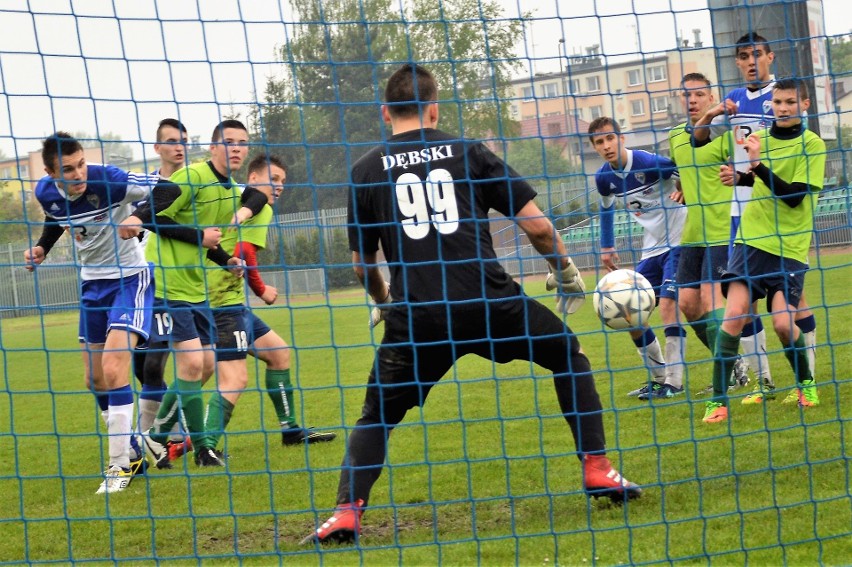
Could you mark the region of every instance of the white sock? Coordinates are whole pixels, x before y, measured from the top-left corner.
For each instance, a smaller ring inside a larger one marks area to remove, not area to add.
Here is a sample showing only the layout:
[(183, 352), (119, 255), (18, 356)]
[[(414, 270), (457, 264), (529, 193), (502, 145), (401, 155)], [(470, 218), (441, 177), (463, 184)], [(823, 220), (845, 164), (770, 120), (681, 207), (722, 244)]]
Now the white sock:
[(101, 416), (104, 423), (107, 428), (109, 427), (109, 409), (105, 410), (101, 410)]
[(152, 427), (160, 407), (160, 401), (140, 398), (138, 401), (139, 406), (138, 419), (138, 423), (139, 431), (144, 432), (148, 431)]
[(773, 385), (766, 347), (766, 335), (765, 328), (758, 333), (749, 337), (745, 337), (741, 339), (741, 343), (743, 351), (743, 357), (750, 368), (761, 383), (768, 385)]
[(127, 405), (115, 406), (111, 405), (109, 408), (108, 431), (109, 439), (108, 445), (109, 447), (110, 465), (117, 465), (124, 468), (129, 468), (130, 437), (133, 414), (133, 404), (125, 404)]
[(666, 374), (665, 359), (663, 355), (659, 341), (655, 338), (653, 342), (644, 347), (638, 347), (637, 351), (644, 364), (649, 368), (653, 376), (653, 380), (661, 384), (665, 383)]
[(816, 342), (816, 329), (807, 333), (803, 333), (804, 337), (804, 341), (807, 348), (807, 355), (809, 368), (812, 379), (815, 379), (815, 364)]
[(666, 362), (666, 383), (679, 389), (683, 387), (684, 362), (683, 355), (686, 345), (686, 337), (676, 336), (666, 336), (665, 358)]

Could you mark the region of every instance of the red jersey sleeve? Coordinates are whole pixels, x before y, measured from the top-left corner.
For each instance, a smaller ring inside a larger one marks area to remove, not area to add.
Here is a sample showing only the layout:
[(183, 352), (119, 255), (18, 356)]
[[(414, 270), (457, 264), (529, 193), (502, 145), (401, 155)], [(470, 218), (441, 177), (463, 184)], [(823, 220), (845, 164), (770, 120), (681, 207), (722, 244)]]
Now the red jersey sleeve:
[(254, 244), (247, 242), (238, 242), (235, 247), (234, 256), (241, 258), (246, 263), (246, 269), (245, 273), (249, 286), (253, 293), (259, 297), (264, 293), (266, 286), (257, 267), (257, 249)]

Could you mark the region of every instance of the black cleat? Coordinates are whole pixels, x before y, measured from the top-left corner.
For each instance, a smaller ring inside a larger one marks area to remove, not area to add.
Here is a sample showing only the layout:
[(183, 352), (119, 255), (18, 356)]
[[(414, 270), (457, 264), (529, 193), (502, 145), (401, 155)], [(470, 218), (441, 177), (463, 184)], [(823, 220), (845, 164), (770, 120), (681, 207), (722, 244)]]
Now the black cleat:
[(212, 448), (204, 447), (198, 447), (194, 453), (194, 459), (197, 466), (202, 467), (224, 467), (225, 463), (223, 453)]
[(291, 428), (282, 430), (282, 445), (289, 446), (299, 445), (305, 443), (310, 444), (333, 441), (336, 437), (336, 433), (330, 432), (320, 432), (316, 431), (312, 428)]

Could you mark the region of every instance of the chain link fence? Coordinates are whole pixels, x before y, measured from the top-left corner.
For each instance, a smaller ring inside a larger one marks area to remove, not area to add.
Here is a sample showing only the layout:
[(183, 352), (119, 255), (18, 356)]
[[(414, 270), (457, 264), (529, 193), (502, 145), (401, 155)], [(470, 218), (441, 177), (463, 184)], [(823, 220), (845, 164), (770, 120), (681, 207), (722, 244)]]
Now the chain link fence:
[[(33, 272), (27, 271), (23, 260), (24, 244), (7, 244), (0, 252), (0, 318), (31, 316), (53, 311), (77, 308), (79, 302), (78, 271), (76, 267), (73, 248), (68, 240), (62, 240), (52, 249), (47, 262)], [(818, 249), (852, 245), (852, 212), (850, 191), (846, 188), (825, 193), (820, 200), (816, 213), (814, 247)], [(323, 294), (329, 291), (327, 272), (323, 267), (306, 269), (264, 270), (262, 274), (265, 281), (277, 288), (280, 294), (290, 296)], [(514, 241), (496, 249), (499, 260), (510, 274), (517, 277), (547, 273), (547, 264), (528, 243), (522, 234)], [(562, 233), (571, 256), (581, 270), (594, 270), (597, 266), (598, 233), (594, 217), (577, 226), (567, 228)], [(638, 262), (637, 252), (641, 247), (641, 233), (637, 231), (635, 224), (627, 220), (616, 239), (616, 246), (625, 265)], [(323, 218), (339, 218), (339, 210)]]

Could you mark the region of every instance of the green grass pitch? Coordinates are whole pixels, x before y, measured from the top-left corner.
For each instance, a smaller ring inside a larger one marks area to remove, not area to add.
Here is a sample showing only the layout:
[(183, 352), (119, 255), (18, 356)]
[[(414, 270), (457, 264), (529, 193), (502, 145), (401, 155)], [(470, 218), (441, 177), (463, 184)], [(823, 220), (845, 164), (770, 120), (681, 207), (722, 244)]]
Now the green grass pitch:
[[(652, 405), (624, 396), (647, 376), (626, 333), (603, 332), (589, 304), (568, 319), (592, 361), (604, 407), (610, 456), (626, 477), (644, 486), (644, 497), (624, 508), (588, 501), (581, 492), (580, 470), (567, 425), (559, 414), (549, 375), (523, 362), (497, 366), (468, 356), (433, 391), (424, 410), (413, 410), (391, 437), (388, 463), (372, 494), (360, 547), (301, 548), (298, 544), (332, 509), (347, 430), (358, 417), (377, 335), (371, 336), (362, 291), (349, 291), (262, 309), (262, 317), (292, 345), (302, 424), (334, 428), (341, 439), (313, 447), (282, 448), (272, 405), (260, 392), (253, 372), (225, 439), (228, 471), (200, 470), (187, 458), (170, 471), (151, 471), (120, 494), (96, 497), (106, 440), (93, 397), (85, 391), (76, 336), (76, 311), (0, 321), (4, 373), (0, 398), (0, 563), (85, 563), (105, 560), (150, 565), (152, 558), (173, 565), (206, 563), (289, 564), (523, 564), (527, 565), (652, 563), (775, 564), (845, 564), (852, 556), (852, 491), (849, 460), (852, 435), (852, 299), (852, 255), (843, 252), (813, 259), (806, 292), (818, 318), (820, 407), (803, 411), (775, 400), (762, 407), (746, 407), (733, 400), (730, 426), (702, 425), (703, 400), (692, 395)], [(711, 381), (707, 353), (689, 332), (687, 386), (695, 393)], [(780, 388), (792, 386), (792, 374), (766, 319), (774, 378)], [(542, 279), (527, 280), (527, 294), (547, 298)]]

